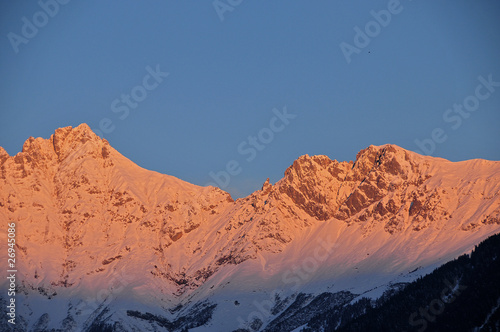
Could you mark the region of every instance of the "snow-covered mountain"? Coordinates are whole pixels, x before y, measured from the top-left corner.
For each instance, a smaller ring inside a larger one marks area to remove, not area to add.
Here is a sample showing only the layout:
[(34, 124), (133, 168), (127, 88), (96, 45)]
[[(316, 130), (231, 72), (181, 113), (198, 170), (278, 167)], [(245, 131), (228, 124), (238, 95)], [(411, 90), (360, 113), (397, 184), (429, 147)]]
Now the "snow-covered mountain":
[[(324, 156), (301, 156), (286, 170), (283, 178), (273, 185), (266, 181), (261, 190), (235, 201), (225, 192), (217, 188), (196, 186), (171, 176), (143, 169), (126, 158), (83, 124), (75, 128), (69, 127), (57, 129), (50, 139), (29, 138), (16, 156), (10, 156), (0, 146), (0, 251), (7, 254), (7, 223), (16, 222), (17, 278), (17, 329), (25, 330), (95, 331), (109, 329), (129, 331), (180, 330), (204, 331), (263, 330), (290, 331), (303, 325), (321, 310), (350, 303), (361, 295), (376, 298), (389, 288), (411, 281), (447, 261), (469, 251), (484, 238), (500, 231), (500, 162), (480, 159), (458, 162), (420, 155), (393, 145), (371, 146), (359, 152), (354, 162), (339, 162)], [(7, 289), (6, 272), (2, 268), (2, 289)], [(6, 300), (3, 290), (0, 301)]]

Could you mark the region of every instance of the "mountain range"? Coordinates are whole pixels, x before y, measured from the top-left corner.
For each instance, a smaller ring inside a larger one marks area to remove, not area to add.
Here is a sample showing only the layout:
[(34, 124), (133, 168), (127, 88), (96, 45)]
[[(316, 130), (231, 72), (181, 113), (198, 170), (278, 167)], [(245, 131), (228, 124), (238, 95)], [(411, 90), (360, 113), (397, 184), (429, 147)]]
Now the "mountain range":
[[(354, 161), (338, 161), (322, 155), (299, 157), (284, 173), (284, 177), (273, 185), (267, 179), (258, 191), (236, 200), (219, 188), (196, 186), (175, 177), (140, 168), (91, 131), (85, 123), (75, 127), (60, 128), (48, 139), (29, 137), (18, 154), (11, 156), (0, 146), (0, 238), (7, 239), (8, 223), (16, 223), (16, 325), (1, 322), (4, 330), (35, 331), (294, 331), (306, 330), (314, 317), (355, 303), (362, 298), (375, 300), (396, 293), (441, 265), (471, 251), (479, 242), (500, 231), (500, 162), (479, 159), (457, 162), (418, 154), (394, 145), (370, 146), (358, 153)], [(7, 272), (2, 269), (1, 289), (8, 289)], [(0, 251), (7, 254), (7, 241), (1, 240)], [(1, 292), (0, 303), (7, 305), (6, 291)]]

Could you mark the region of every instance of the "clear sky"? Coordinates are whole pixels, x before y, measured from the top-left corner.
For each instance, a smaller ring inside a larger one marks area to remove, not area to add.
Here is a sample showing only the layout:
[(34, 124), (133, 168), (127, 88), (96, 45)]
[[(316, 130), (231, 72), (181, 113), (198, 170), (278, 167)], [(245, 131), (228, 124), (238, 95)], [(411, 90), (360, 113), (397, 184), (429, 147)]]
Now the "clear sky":
[(217, 182), (209, 175), (217, 175), (219, 185), (236, 197), (244, 196), (260, 187), (268, 176), (273, 183), (282, 178), (284, 170), (302, 154), (322, 154), (338, 160), (353, 160), (358, 151), (368, 146), (388, 143), (455, 161), (476, 158), (500, 160), (500, 12), (500, 2), (496, 0), (321, 1), (258, 1), (242, 0), (198, 1), (110, 1), (42, 0), (38, 1), (1, 1), (0, 9), (0, 143), (12, 156), (20, 151), (23, 143), (29, 136), (49, 138), (56, 128), (86, 123), (110, 142), (112, 146), (142, 167), (175, 176), (198, 185)]

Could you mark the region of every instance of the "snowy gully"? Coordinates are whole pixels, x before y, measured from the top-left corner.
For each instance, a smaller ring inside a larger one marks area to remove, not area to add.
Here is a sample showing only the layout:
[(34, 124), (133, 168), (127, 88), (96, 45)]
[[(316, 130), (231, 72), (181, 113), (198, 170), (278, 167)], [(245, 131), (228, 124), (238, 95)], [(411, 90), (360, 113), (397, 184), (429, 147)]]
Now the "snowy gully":
[[(319, 263), (324, 262), (338, 245), (336, 242), (332, 241), (331, 236), (326, 239), (317, 238), (318, 245), (313, 252), (313, 256), (309, 256), (303, 259), (300, 268), (294, 265), (291, 270), (285, 271), (282, 276), (282, 280), (284, 284), (296, 283), (291, 289), (294, 292), (299, 289), (300, 285), (305, 282), (316, 272), (320, 265)], [(272, 315), (271, 310), (274, 304), (273, 302), (279, 293), (279, 289), (276, 289), (270, 293), (270, 300), (254, 301), (253, 305), (258, 309), (251, 312), (247, 317), (246, 321), (240, 316), (237, 318), (240, 328), (244, 329), (257, 330), (249, 323), (258, 318), (261, 321), (265, 321), (265, 317), (268, 317)]]

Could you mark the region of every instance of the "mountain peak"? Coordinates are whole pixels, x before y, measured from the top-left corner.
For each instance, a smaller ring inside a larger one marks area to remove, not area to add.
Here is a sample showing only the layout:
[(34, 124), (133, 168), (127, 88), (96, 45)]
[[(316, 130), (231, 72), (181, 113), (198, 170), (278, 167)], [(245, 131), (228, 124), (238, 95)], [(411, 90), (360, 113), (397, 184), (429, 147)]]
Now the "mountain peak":
[(54, 147), (54, 151), (59, 155), (60, 152), (64, 145), (69, 145), (73, 147), (78, 144), (83, 144), (90, 140), (95, 141), (100, 139), (90, 128), (87, 124), (83, 123), (78, 126), (74, 128), (70, 126), (57, 129), (51, 137)]
[(100, 145), (107, 142), (98, 137), (90, 128), (87, 124), (83, 123), (74, 128), (70, 126), (57, 129), (49, 140), (53, 148), (53, 150), (58, 157), (59, 160), (62, 160), (69, 154), (79, 150), (89, 142), (94, 142), (94, 149), (98, 148), (100, 151)]
[[(396, 176), (406, 179), (411, 171), (418, 167), (418, 163), (413, 161), (414, 157), (410, 157), (411, 152), (393, 144), (387, 144), (380, 146), (371, 145), (357, 154), (355, 162), (339, 162), (324, 155), (317, 155), (313, 156), (305, 155), (301, 156), (286, 170), (284, 178), (280, 181), (279, 190), (284, 194), (290, 197), (294, 203), (311, 216), (321, 220), (326, 220), (336, 215), (340, 219), (345, 219), (360, 208), (379, 200), (383, 197), (382, 192), (378, 187), (385, 183), (385, 177)], [(363, 204), (354, 204), (356, 208), (343, 206), (357, 198), (363, 200)], [(350, 196), (356, 192), (358, 187), (367, 188), (367, 192), (359, 195)], [(345, 211), (345, 215), (338, 213), (339, 209)], [(374, 182), (373, 186), (367, 186), (369, 182)]]
[(69, 156), (78, 157), (84, 155), (92, 155), (93, 159), (98, 158), (107, 159), (113, 149), (109, 145), (107, 141), (99, 138), (90, 128), (87, 124), (82, 124), (74, 128), (70, 126), (56, 129), (49, 139), (29, 137), (23, 144), (22, 151), (11, 157), (1, 147), (0, 154), (0, 165), (5, 163), (9, 160), (18, 165), (15, 169), (19, 172), (19, 176), (24, 177), (31, 173), (36, 169), (42, 169), (47, 170), (48, 168), (55, 167)]

